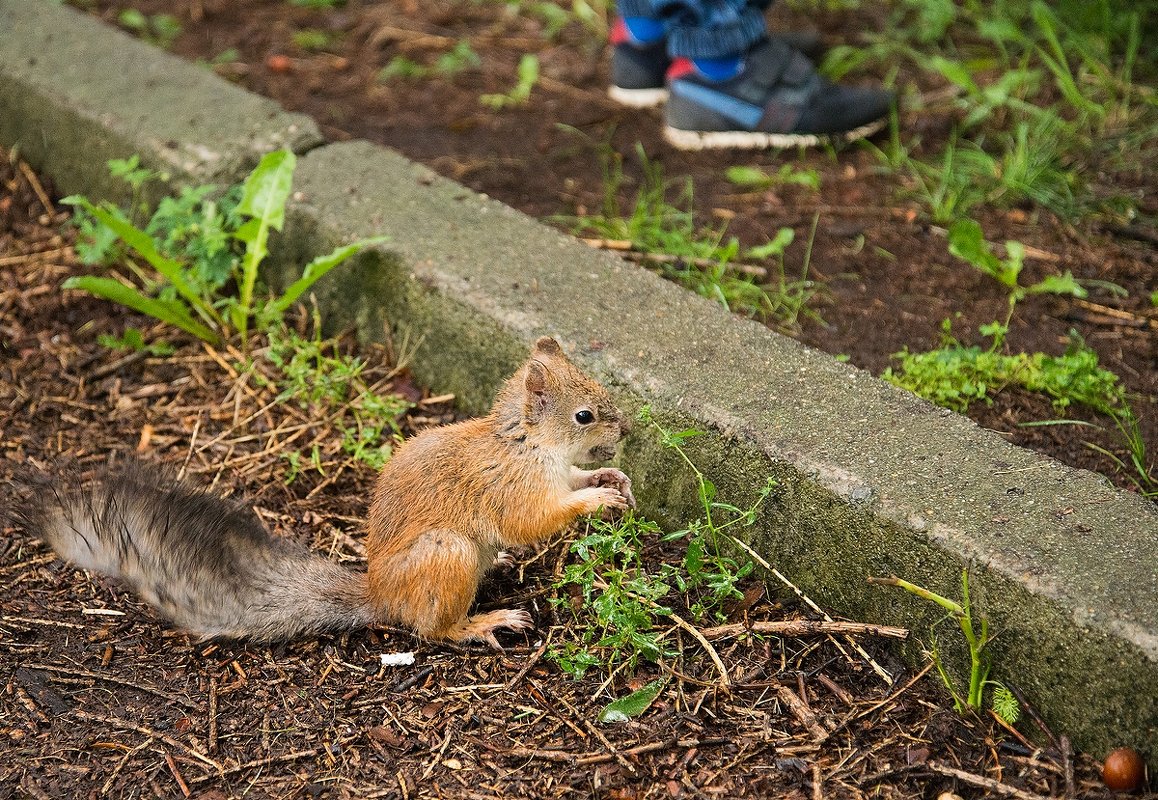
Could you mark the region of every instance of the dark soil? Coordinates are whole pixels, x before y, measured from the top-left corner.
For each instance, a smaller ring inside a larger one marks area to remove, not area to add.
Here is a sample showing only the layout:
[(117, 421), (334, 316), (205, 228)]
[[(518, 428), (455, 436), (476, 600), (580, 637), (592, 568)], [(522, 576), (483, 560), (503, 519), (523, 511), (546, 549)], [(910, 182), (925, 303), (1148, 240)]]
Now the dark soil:
[[(528, 798), (535, 797), (794, 798), (992, 796), (1108, 797), (1092, 757), (1071, 754), (1065, 739), (1031, 723), (1009, 733), (988, 717), (960, 717), (947, 707), (934, 679), (903, 668), (871, 637), (859, 637), (866, 656), (833, 639), (730, 638), (715, 643), (735, 683), (730, 694), (717, 689), (714, 669), (693, 639), (674, 629), (669, 640), (683, 655), (668, 662), (670, 681), (654, 705), (637, 721), (611, 726), (593, 722), (607, 700), (666, 673), (651, 665), (601, 684), (602, 675), (572, 682), (543, 658), (547, 643), (574, 636), (575, 621), (556, 615), (547, 601), (566, 560), (567, 535), (521, 560), (518, 572), (488, 583), (480, 604), (531, 609), (538, 630), (507, 639), (507, 652), (428, 645), (399, 630), (372, 630), (272, 647), (194, 641), (167, 625), (117, 583), (62, 565), (42, 543), (0, 519), (0, 797), (157, 797)], [(2, 159), (0, 169), (0, 512), (12, 508), (14, 475), (68, 461), (81, 470), (131, 455), (182, 470), (191, 481), (250, 498), (267, 524), (357, 568), (363, 557), (360, 536), (372, 471), (342, 458), (323, 414), (310, 415), (291, 403), (273, 403), (274, 390), (238, 376), (236, 353), (215, 351), (83, 294), (60, 290), (61, 281), (79, 271), (66, 218), (31, 172)], [(389, 368), (388, 350), (363, 351), (370, 375), (418, 403), (404, 421), (408, 430), (445, 421), (451, 412)], [(170, 338), (179, 348), (164, 359), (117, 352), (97, 343), (99, 333), (121, 334), (129, 324)], [(736, 621), (760, 622), (802, 615), (764, 597), (754, 582)], [(308, 470), (289, 483), (285, 450), (294, 429), (297, 447), (319, 446), (327, 476)], [(415, 651), (414, 666), (382, 667), (379, 654)], [(893, 673), (891, 686), (879, 676), (873, 662)]]
[[(879, 375), (899, 349), (924, 350), (939, 344), (942, 320), (952, 318), (956, 335), (968, 343), (981, 343), (976, 327), (1004, 316), (1005, 296), (996, 282), (948, 254), (945, 240), (905, 195), (903, 180), (885, 173), (868, 149), (752, 154), (680, 153), (661, 142), (659, 112), (622, 109), (606, 97), (608, 50), (575, 22), (554, 41), (545, 40), (542, 24), (498, 2), (349, 1), (334, 9), (312, 10), (279, 0), (238, 3), (214, 0), (97, 0), (98, 14), (112, 22), (125, 7), (176, 15), (183, 27), (172, 47), (181, 56), (208, 61), (231, 49), (237, 56), (216, 70), (292, 110), (311, 114), (331, 140), (362, 138), (388, 145), (456, 180), (540, 218), (600, 210), (604, 195), (599, 150), (609, 144), (624, 155), (627, 180), (620, 199), (625, 209), (642, 173), (633, 149), (638, 141), (671, 178), (691, 177), (695, 185), (697, 214), (704, 224), (723, 224), (747, 246), (765, 243), (784, 225), (797, 232), (786, 261), (790, 275), (801, 266), (814, 217), (817, 223), (809, 276), (823, 286), (814, 318), (789, 333)], [(1092, 222), (1080, 228), (1032, 207), (978, 213), (990, 240), (1017, 239), (1052, 256), (1030, 260), (1029, 279), (1069, 269), (1079, 278), (1114, 282), (1130, 293), (1123, 299), (1096, 287), (1087, 302), (1038, 296), (1024, 301), (1013, 321), (1008, 347), (1060, 355), (1073, 328), (1137, 396), (1134, 404), (1151, 460), (1158, 445), (1157, 313), (1148, 298), (1158, 284), (1155, 242), (1115, 237)], [(1046, 399), (1007, 389), (991, 407), (975, 405), (969, 416), (1018, 444), (1038, 449), (1072, 465), (1098, 470), (1129, 487), (1112, 462), (1087, 446), (1087, 441), (1126, 457), (1111, 420), (1077, 408), (1059, 415), (1101, 425), (1021, 428), (1018, 424), (1059, 417)], [(867, 3), (857, 10), (803, 16), (777, 3), (771, 15), (773, 28), (820, 29), (825, 43), (857, 42), (860, 32), (882, 30), (883, 4)], [(480, 55), (481, 65), (453, 76), (379, 82), (376, 73), (398, 55), (428, 65), (463, 38)], [(773, 173), (786, 161), (820, 172), (820, 192), (794, 187), (747, 193), (724, 180), (725, 168), (743, 162)], [(527, 51), (539, 54), (543, 76), (527, 106), (495, 113), (479, 103), (478, 95), (512, 88), (517, 61)], [(1150, 154), (1139, 153), (1135, 170), (1086, 178), (1141, 198), (1144, 212), (1157, 213)], [(950, 111), (901, 112), (900, 126), (927, 153), (943, 146), (953, 121)], [(293, 42), (296, 31), (322, 29), (333, 38), (321, 52), (309, 52)], [(928, 77), (900, 75), (900, 83), (931, 96), (945, 87), (919, 84)]]

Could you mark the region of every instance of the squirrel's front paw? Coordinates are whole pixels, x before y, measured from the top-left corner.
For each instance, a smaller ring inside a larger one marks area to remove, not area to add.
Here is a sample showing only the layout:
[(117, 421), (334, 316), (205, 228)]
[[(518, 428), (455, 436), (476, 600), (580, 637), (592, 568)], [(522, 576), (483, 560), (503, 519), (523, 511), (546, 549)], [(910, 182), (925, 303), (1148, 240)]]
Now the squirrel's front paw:
[(583, 513), (592, 514), (601, 508), (606, 513), (614, 509), (624, 509), (628, 507), (628, 500), (616, 488), (609, 486), (589, 487), (578, 491), (583, 500)]
[(631, 490), (632, 480), (623, 472), (616, 468), (607, 467), (594, 470), (588, 478), (587, 486), (596, 487), (610, 487), (616, 489), (625, 500), (628, 508), (636, 508), (636, 502)]

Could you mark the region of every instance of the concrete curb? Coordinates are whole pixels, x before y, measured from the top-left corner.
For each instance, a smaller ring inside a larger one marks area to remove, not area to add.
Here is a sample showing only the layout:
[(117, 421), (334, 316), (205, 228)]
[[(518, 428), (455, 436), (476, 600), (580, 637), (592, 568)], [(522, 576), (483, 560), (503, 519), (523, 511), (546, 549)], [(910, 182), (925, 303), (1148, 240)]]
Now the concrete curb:
[[(911, 625), (918, 639), (939, 614), (899, 592), (866, 586), (865, 576), (896, 574), (957, 597), (962, 565), (973, 564), (972, 588), (999, 635), (994, 675), (1015, 681), (1057, 727), (1095, 755), (1125, 742), (1142, 750), (1158, 768), (1158, 510), (1137, 497), (1111, 488), (1103, 478), (1015, 447), (957, 415), (942, 411), (853, 368), (741, 319), (633, 265), (595, 251), (377, 146), (356, 142), (316, 147), (299, 161), (296, 201), (285, 235), (276, 242), (274, 283), (289, 280), (309, 257), (353, 236), (388, 234), (391, 242), (327, 277), (317, 288), (324, 315), (335, 327), (355, 322), (363, 336), (409, 341), (419, 378), (458, 394), (468, 408), (480, 409), (535, 335), (553, 333), (582, 365), (613, 388), (626, 408), (648, 403), (669, 424), (709, 431), (689, 444), (694, 457), (728, 499), (743, 503), (773, 474), (781, 482), (752, 544), (823, 606), (848, 616)], [(103, 159), (136, 153), (191, 180), (236, 180), (261, 151), (284, 143), (303, 151), (318, 141), (312, 123), (282, 112), (198, 68), (158, 53), (67, 9), (28, 0), (0, 0), (0, 42), (0, 144), (19, 143), (24, 156), (69, 192), (108, 193)], [(647, 431), (635, 431), (622, 456), (647, 513), (676, 519), (690, 510), (689, 477)], [(175, 86), (188, 93), (189, 116), (168, 114)], [(44, 37), (70, 43), (46, 62)], [(79, 72), (72, 58), (102, 65)]]
[(2, 0), (0, 10), (0, 141), (18, 148), (23, 157), (52, 178), (63, 193), (84, 192), (121, 201), (127, 199), (124, 182), (109, 178), (106, 160), (139, 154), (144, 165), (171, 176), (174, 184), (230, 183), (253, 167), (264, 153), (284, 146), (300, 152), (323, 142), (314, 121), (303, 115), (286, 113), (275, 103), (220, 80), (213, 74), (74, 12), (35, 0)]

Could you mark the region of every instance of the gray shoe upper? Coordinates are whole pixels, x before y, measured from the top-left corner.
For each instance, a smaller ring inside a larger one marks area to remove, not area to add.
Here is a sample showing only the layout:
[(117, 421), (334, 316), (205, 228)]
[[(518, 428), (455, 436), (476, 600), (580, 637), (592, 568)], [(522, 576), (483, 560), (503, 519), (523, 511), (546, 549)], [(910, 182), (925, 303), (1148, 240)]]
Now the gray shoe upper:
[(671, 76), (669, 82), (670, 95), (665, 113), (667, 125), (678, 130), (707, 132), (743, 131), (779, 134), (837, 134), (860, 128), (887, 115), (893, 98), (892, 93), (881, 89), (847, 87), (832, 83), (821, 77), (807, 58), (782, 40), (770, 39), (757, 44), (744, 58), (742, 70), (736, 77), (723, 81), (711, 81), (690, 68)]

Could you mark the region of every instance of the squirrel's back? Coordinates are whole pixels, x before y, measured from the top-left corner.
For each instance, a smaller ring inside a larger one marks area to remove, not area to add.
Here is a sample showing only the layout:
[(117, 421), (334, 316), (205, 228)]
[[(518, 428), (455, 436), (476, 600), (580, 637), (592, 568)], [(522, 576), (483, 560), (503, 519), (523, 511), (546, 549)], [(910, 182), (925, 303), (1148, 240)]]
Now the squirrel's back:
[(156, 468), (133, 463), (106, 472), (84, 488), (65, 477), (43, 488), (23, 514), (27, 528), (46, 540), (58, 554), (78, 566), (120, 578), (176, 624), (201, 637), (249, 638), (262, 641), (285, 640), (308, 634), (362, 627), (372, 622), (365, 575), (348, 570), (308, 551), (296, 542), (271, 535), (251, 509), (173, 479)]

